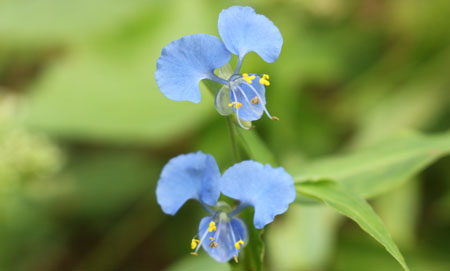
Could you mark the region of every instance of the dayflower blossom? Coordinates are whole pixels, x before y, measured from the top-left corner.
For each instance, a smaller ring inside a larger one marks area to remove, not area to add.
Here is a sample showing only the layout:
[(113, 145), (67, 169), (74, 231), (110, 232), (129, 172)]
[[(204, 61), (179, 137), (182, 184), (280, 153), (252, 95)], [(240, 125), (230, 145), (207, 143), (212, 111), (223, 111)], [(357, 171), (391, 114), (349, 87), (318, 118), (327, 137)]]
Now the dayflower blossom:
[[(265, 74), (245, 73), (240, 73), (243, 57), (250, 52), (256, 52), (265, 62), (272, 63), (277, 59), (281, 51), (283, 40), (278, 28), (266, 17), (257, 13), (250, 7), (234, 6), (220, 12), (218, 22), (218, 28), (222, 41), (217, 37), (207, 34), (196, 34), (185, 36), (168, 44), (163, 49), (157, 63), (157, 69), (155, 73), (156, 81), (162, 93), (170, 99), (177, 101), (190, 101), (194, 103), (200, 102), (201, 98), (199, 82), (204, 79), (212, 80), (223, 85), (216, 96), (215, 103), (216, 108), (221, 115), (228, 115), (235, 112), (240, 126), (247, 129), (239, 120), (250, 121), (259, 119), (264, 112), (271, 118), (275, 120), (279, 119), (270, 115), (266, 107), (265, 87), (270, 85), (269, 76)], [(235, 71), (220, 75), (213, 73), (216, 69), (225, 65), (230, 61), (232, 54), (237, 55), (238, 59)]]
[[(288, 205), (294, 201), (296, 194), (292, 177), (282, 168), (273, 168), (269, 165), (263, 165), (254, 161), (244, 161), (234, 165), (228, 169), (221, 175), (214, 157), (200, 152), (176, 156), (170, 160), (164, 167), (157, 185), (156, 194), (158, 203), (166, 214), (174, 215), (188, 199), (196, 199), (208, 211), (210, 215), (201, 219), (197, 233), (191, 241), (192, 254), (196, 255), (201, 246), (211, 257), (220, 262), (225, 262), (233, 259), (237, 262), (240, 251), (248, 243), (248, 236), (246, 224), (236, 216), (243, 209), (250, 206), (254, 207), (254, 216), (253, 223), (256, 229), (260, 229), (273, 221), (275, 216), (283, 213), (288, 209)], [(228, 204), (218, 201), (220, 193), (239, 201), (239, 205), (233, 210)]]

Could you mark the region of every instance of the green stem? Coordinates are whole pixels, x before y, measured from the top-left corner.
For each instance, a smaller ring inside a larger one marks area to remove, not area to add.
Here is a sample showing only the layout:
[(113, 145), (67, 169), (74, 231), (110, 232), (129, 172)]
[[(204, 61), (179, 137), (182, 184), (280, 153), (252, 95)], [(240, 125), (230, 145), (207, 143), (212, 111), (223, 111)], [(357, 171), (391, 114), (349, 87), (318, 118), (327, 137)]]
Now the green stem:
[[(236, 129), (236, 133), (239, 138), (242, 145), (242, 147), (246, 154), (249, 158), (254, 158), (253, 154), (252, 153), (251, 148), (248, 143), (246, 139), (244, 137), (242, 133), (243, 132), (238, 129)], [(250, 131), (244, 131), (247, 132), (252, 132)]]
[(229, 116), (225, 119), (227, 119), (227, 124), (229, 132), (231, 145), (232, 145), (232, 149), (234, 161), (235, 163), (240, 162), (240, 158), (239, 147), (237, 142), (236, 133), (236, 127), (231, 118), (233, 117)]

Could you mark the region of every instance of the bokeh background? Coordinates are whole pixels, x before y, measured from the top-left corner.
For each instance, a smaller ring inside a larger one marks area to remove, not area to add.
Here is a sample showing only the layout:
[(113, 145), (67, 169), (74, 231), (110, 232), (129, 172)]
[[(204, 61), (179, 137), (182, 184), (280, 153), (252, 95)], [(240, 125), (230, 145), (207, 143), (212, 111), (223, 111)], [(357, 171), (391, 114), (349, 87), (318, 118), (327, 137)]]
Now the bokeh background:
[[(204, 213), (196, 202), (190, 202), (174, 217), (164, 215), (155, 201), (155, 186), (162, 167), (174, 155), (199, 150), (213, 154), (224, 171), (231, 163), (231, 152), (225, 119), (216, 113), (210, 93), (204, 89), (201, 104), (169, 101), (160, 93), (154, 80), (155, 63), (164, 45), (182, 36), (195, 33), (217, 34), (217, 16), (221, 10), (232, 5), (250, 5), (273, 21), (279, 28), (284, 38), (284, 46), (279, 60), (269, 65), (252, 53), (246, 57), (242, 71), (271, 74), (271, 84), (267, 91), (268, 109), (282, 120), (277, 122), (264, 118), (254, 123), (257, 131), (274, 153), (279, 163), (288, 168), (299, 168), (309, 160), (358, 149), (405, 130), (417, 130), (429, 133), (447, 130), (450, 124), (450, 0), (384, 0), (256, 0), (252, 1), (198, 0), (63, 0), (3, 0), (0, 7), (0, 270), (229, 270), (228, 264), (217, 264), (203, 253), (198, 257), (189, 256), (189, 244)], [(296, 205), (265, 230), (267, 270), (400, 270), (399, 266), (386, 251), (353, 223), (321, 205), (302, 206)], [(371, 201), (414, 270), (450, 270), (450, 158), (443, 158), (401, 187)]]

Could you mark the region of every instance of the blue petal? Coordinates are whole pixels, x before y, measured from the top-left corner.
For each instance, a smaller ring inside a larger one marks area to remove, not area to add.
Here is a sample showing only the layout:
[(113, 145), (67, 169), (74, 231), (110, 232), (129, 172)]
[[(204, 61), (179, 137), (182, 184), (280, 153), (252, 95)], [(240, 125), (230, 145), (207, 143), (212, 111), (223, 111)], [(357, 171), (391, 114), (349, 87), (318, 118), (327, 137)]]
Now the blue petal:
[(206, 34), (196, 34), (183, 37), (170, 43), (162, 49), (162, 53), (157, 62), (157, 69), (155, 73), (156, 81), (162, 93), (170, 99), (177, 101), (190, 101), (196, 103), (200, 102), (201, 98), (199, 83), (202, 79), (213, 78), (215, 69), (224, 65), (230, 61), (231, 54), (217, 37)]
[(237, 55), (238, 55), (241, 60), (247, 53), (252, 51), (257, 53), (263, 60), (270, 63), (275, 61), (280, 54), (283, 41), (281, 34), (276, 26), (267, 17), (255, 13), (252, 7), (233, 6), (221, 12), (219, 16), (218, 27), (220, 35), (228, 50)]
[[(234, 255), (238, 256), (239, 253), (242, 248), (239, 250), (234, 247), (235, 243), (240, 240), (244, 241), (244, 245), (247, 243), (248, 237), (247, 229), (245, 223), (241, 219), (237, 218), (233, 218), (227, 222), (217, 223), (216, 226), (217, 231), (209, 232), (208, 233), (209, 223), (214, 220), (210, 217), (204, 217), (201, 221), (199, 225), (199, 231), (198, 235), (202, 238), (202, 246), (205, 251), (214, 259), (219, 262), (226, 262), (232, 259)], [(213, 248), (210, 247), (210, 237), (216, 237), (215, 241), (218, 245), (217, 247)]]
[(157, 185), (156, 194), (158, 203), (166, 214), (174, 215), (185, 202), (189, 199), (196, 199), (203, 203), (212, 206), (216, 204), (220, 194), (219, 186), (220, 172), (216, 162), (213, 156), (200, 152), (181, 155), (171, 159), (164, 167)]
[(254, 161), (244, 161), (231, 167), (224, 173), (220, 182), (221, 192), (225, 195), (240, 201), (240, 204), (244, 206), (247, 205), (253, 206), (255, 210), (254, 219), (254, 225), (258, 230), (274, 220), (274, 216), (284, 213), (288, 209), (288, 205), (294, 201), (296, 194), (292, 177), (282, 168), (272, 168), (269, 164), (263, 165)]
[[(264, 112), (266, 102), (265, 95), (265, 86), (259, 83), (260, 77), (254, 73), (249, 75), (255, 75), (256, 77), (249, 86), (244, 80), (243, 82), (237, 86), (232, 86), (233, 91), (230, 94), (230, 98), (231, 102), (238, 102), (243, 105), (239, 108), (233, 106), (233, 110), (237, 113), (240, 119), (247, 121), (253, 121), (261, 118), (261, 117)], [(251, 100), (256, 101), (257, 98), (257, 103), (252, 103)]]

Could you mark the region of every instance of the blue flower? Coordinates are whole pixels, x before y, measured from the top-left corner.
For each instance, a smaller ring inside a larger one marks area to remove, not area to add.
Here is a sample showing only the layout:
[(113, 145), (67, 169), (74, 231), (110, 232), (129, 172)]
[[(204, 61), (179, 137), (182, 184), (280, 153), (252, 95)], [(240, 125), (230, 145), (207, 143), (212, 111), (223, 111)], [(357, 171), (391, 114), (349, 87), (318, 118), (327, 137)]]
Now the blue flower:
[[(212, 156), (201, 152), (197, 152), (178, 156), (170, 160), (163, 169), (156, 190), (157, 202), (166, 214), (174, 215), (188, 199), (196, 199), (209, 212), (210, 216), (204, 217), (200, 222), (198, 232), (191, 242), (192, 254), (197, 255), (199, 248), (203, 247), (211, 257), (220, 262), (225, 262), (234, 258), (237, 262), (239, 253), (248, 240), (246, 223), (236, 216), (242, 209), (251, 206), (255, 209), (253, 223), (256, 229), (260, 229), (273, 221), (275, 216), (283, 213), (288, 209), (288, 205), (294, 201), (296, 194), (292, 177), (282, 168), (273, 168), (269, 165), (263, 165), (254, 161), (244, 161), (234, 165), (225, 171), (221, 177), (216, 161)], [(220, 193), (238, 201), (240, 205), (233, 209), (227, 204), (218, 200)]]
[[(155, 75), (158, 86), (164, 95), (170, 99), (177, 101), (190, 101), (196, 103), (200, 102), (201, 98), (199, 82), (204, 79), (212, 80), (223, 85), (216, 97), (215, 105), (220, 115), (228, 115), (235, 112), (240, 126), (247, 129), (239, 120), (250, 121), (259, 119), (264, 112), (272, 119), (278, 119), (271, 116), (266, 108), (265, 87), (270, 85), (269, 76), (265, 74), (240, 74), (240, 70), (244, 56), (250, 52), (255, 52), (265, 61), (271, 63), (277, 59), (281, 51), (283, 40), (278, 28), (265, 16), (258, 14), (250, 7), (233, 6), (222, 11), (219, 16), (218, 25), (219, 33), (223, 41), (214, 36), (206, 34), (196, 34), (185, 36), (168, 44), (163, 50), (157, 62), (157, 68)], [(214, 71), (228, 63), (232, 54), (237, 55), (238, 62), (234, 72), (229, 72), (218, 77)]]

